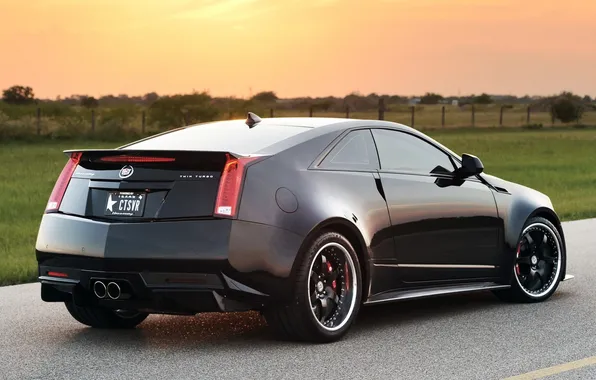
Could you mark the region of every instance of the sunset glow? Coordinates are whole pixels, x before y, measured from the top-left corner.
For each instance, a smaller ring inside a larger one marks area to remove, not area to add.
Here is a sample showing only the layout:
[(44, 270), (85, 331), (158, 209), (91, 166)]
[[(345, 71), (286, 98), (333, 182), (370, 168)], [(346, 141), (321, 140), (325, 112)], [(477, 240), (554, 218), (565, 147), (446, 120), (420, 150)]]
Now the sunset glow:
[(596, 96), (596, 51), (593, 40), (596, 35), (596, 1), (592, 0), (409, 0), (111, 0), (30, 0), (26, 1), (0, 0), (0, 89), (17, 84), (32, 86), (39, 97), (78, 94), (100, 95), (125, 93), (132, 95), (154, 91), (163, 94), (208, 90), (212, 95), (233, 95), (243, 97), (262, 90), (275, 90), (281, 97), (343, 95), (353, 91), (410, 95), (433, 91), (444, 94), (473, 93), (549, 94), (566, 90)]

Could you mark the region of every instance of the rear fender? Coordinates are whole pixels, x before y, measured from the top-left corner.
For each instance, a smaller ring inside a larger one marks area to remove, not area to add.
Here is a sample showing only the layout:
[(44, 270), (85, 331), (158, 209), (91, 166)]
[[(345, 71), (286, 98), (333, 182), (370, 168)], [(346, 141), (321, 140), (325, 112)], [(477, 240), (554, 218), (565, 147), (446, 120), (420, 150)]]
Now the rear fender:
[(357, 254), (359, 259), (362, 272), (362, 281), (364, 285), (364, 289), (370, 289), (370, 263), (371, 255), (362, 233), (357, 226), (350, 220), (344, 217), (332, 217), (321, 222), (311, 229), (304, 239), (301, 245), (291, 270), (290, 277), (293, 283), (296, 278), (297, 272), (303, 260), (306, 253), (313, 242), (323, 233), (329, 231), (337, 232), (345, 237), (349, 240)]

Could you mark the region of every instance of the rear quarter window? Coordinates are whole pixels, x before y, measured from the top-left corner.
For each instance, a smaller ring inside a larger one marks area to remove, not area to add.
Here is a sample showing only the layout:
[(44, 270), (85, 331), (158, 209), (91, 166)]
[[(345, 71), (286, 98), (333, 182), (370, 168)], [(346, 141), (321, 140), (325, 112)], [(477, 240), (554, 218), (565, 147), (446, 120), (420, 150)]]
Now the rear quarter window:
[(367, 129), (351, 131), (332, 149), (319, 166), (320, 168), (325, 169), (345, 170), (368, 171), (379, 169), (379, 162), (371, 131)]

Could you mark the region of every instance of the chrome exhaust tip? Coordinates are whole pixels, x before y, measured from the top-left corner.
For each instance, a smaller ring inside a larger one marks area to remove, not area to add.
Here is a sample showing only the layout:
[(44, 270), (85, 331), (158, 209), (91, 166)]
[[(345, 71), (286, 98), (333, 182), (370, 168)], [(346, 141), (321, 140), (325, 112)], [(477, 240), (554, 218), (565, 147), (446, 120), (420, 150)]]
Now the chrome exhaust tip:
[(94, 293), (98, 298), (102, 299), (106, 297), (107, 291), (106, 285), (102, 282), (100, 281), (96, 281), (93, 285), (93, 289)]
[(107, 293), (110, 298), (114, 300), (120, 298), (121, 294), (121, 290), (120, 286), (117, 283), (113, 282), (109, 282), (107, 286)]

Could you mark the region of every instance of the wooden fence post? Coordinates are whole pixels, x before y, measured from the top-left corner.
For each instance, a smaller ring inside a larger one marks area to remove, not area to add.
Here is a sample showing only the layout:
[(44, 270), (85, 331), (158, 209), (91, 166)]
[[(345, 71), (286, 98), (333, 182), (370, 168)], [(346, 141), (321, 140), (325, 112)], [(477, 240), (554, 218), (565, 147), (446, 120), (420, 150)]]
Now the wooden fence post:
[(95, 115), (95, 110), (91, 110), (91, 132), (94, 133), (95, 131), (95, 120), (96, 122)]
[(445, 127), (445, 115), (446, 107), (444, 106), (442, 106), (442, 110), (441, 125), (443, 127)]
[(475, 127), (475, 105), (472, 105), (472, 114), (471, 119), (472, 123), (472, 127)]
[(309, 111), (309, 117), (313, 117), (313, 106), (310, 106)]
[(503, 125), (503, 119), (504, 107), (503, 104), (500, 108), (499, 125), (501, 128)]
[(146, 125), (146, 114), (144, 110), (142, 112), (142, 123), (141, 127), (142, 133), (143, 134), (145, 133)]
[(385, 106), (384, 102), (384, 98), (379, 98), (378, 105), (378, 120), (384, 120)]
[(526, 122), (529, 126), (530, 123), (531, 109), (529, 105), (527, 108), (527, 115)]
[(413, 128), (415, 127), (415, 105), (411, 106), (411, 123), (410, 127)]
[(38, 136), (41, 135), (41, 109), (39, 106), (37, 109), (36, 121), (37, 119), (37, 134)]
[(346, 114), (346, 118), (350, 118), (350, 109), (348, 105), (346, 105), (346, 112), (345, 110)]
[(274, 116), (274, 110), (272, 107), (270, 110), (270, 117), (273, 118)]

